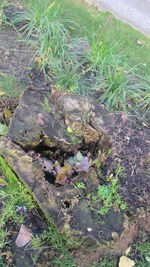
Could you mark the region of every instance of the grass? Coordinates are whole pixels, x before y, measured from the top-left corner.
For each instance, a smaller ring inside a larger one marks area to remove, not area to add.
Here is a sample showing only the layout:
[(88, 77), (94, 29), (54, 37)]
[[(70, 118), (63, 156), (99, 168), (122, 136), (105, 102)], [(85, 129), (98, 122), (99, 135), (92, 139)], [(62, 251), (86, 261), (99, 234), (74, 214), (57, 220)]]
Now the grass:
[[(93, 8), (89, 8), (85, 3), (81, 4), (81, 1), (77, 0), (76, 1), (70, 0), (63, 0), (60, 5), (60, 9), (62, 17), (68, 17), (68, 19), (77, 22), (79, 26), (78, 28), (74, 27), (72, 31), (73, 34), (82, 37), (86, 36), (92, 44), (93, 34), (97, 37), (104, 27), (104, 33), (107, 43), (111, 45), (115, 43), (120, 44), (117, 49), (118, 53), (124, 56), (127, 61), (129, 65), (137, 65), (141, 64), (141, 69), (145, 72), (150, 73), (150, 67), (149, 60), (147, 56), (150, 50), (150, 44), (149, 39), (139, 32), (135, 30), (130, 26), (126, 24), (121, 22), (114, 17), (108, 12), (100, 12)], [(137, 44), (139, 39), (141, 41), (141, 45)]]
[(131, 106), (136, 106), (141, 102), (143, 106), (143, 113), (142, 117), (149, 114), (149, 110), (147, 111), (149, 104), (149, 97), (147, 97), (147, 83), (141, 88), (141, 80), (144, 78), (138, 79), (146, 72), (148, 73), (150, 69), (147, 57), (143, 51), (149, 51), (150, 46), (147, 38), (130, 27), (114, 19), (110, 14), (100, 13), (94, 9), (89, 9), (86, 4), (82, 4), (78, 1), (66, 0), (47, 1), (35, 0), (32, 1), (26, 0), (21, 1), (27, 6), (26, 10), (16, 15), (12, 22), (13, 26), (21, 22), (23, 26), (20, 31), (20, 37), (26, 42), (32, 44), (35, 50), (35, 54), (34, 59), (47, 76), (52, 77), (57, 87), (61, 89), (83, 94), (88, 95), (94, 95), (98, 96), (100, 102), (105, 103), (107, 110), (123, 110), (128, 112)]
[(91, 267), (107, 267), (105, 266), (110, 267), (115, 267), (117, 264), (117, 259), (116, 261), (115, 257), (111, 256), (113, 257), (109, 256), (108, 257), (104, 257), (101, 261), (101, 262), (94, 266), (94, 265)]
[(52, 224), (48, 223), (47, 228), (45, 231), (44, 230), (40, 237), (38, 236), (37, 236), (32, 240), (31, 247), (34, 248), (35, 252), (36, 258), (39, 258), (45, 251), (45, 247), (48, 254), (51, 248), (55, 253), (55, 255), (54, 259), (51, 260), (51, 266), (59, 266), (66, 267), (64, 266), (71, 267), (76, 267), (76, 264), (74, 259), (72, 258), (70, 253), (69, 252), (67, 244), (67, 239), (66, 241), (65, 236), (61, 235)]
[(28, 190), (19, 182), (17, 178), (12, 171), (8, 166), (5, 161), (1, 156), (0, 158), (0, 172), (4, 174), (6, 181), (9, 184), (3, 188), (5, 189), (0, 188), (0, 196), (3, 207), (1, 211), (0, 222), (0, 236), (1, 234), (0, 243), (0, 249), (2, 250), (6, 244), (7, 242), (7, 238), (10, 233), (5, 230), (6, 228), (5, 227), (8, 221), (8, 220), (12, 220), (14, 223), (18, 222), (22, 223), (23, 218), (19, 216), (18, 215), (16, 211), (17, 206), (20, 205), (26, 205), (26, 206), (29, 210), (34, 208), (35, 207), (35, 203), (33, 202), (32, 198), (28, 192)]
[(141, 78), (142, 80), (143, 93), (142, 94), (142, 99), (139, 99), (138, 104), (142, 110), (143, 117), (147, 117), (145, 116), (149, 117), (150, 113), (150, 75), (146, 75), (146, 76)]
[(21, 94), (23, 89), (24, 89), (13, 75), (9, 75), (0, 73), (0, 91), (5, 93), (6, 96), (17, 97)]
[(137, 243), (133, 245), (132, 250), (129, 256), (133, 258), (135, 262), (135, 267), (149, 267), (150, 265), (150, 242), (148, 241), (144, 242), (138, 241)]
[[(44, 72), (46, 76), (52, 76), (57, 86), (62, 89), (87, 95), (98, 95), (99, 101), (106, 104), (107, 108), (110, 110), (118, 109), (127, 111), (131, 103), (138, 104), (143, 111), (143, 116), (149, 115), (150, 109), (150, 66), (148, 56), (150, 49), (150, 44), (148, 39), (127, 25), (118, 21), (108, 13), (100, 13), (94, 9), (89, 9), (86, 4), (81, 4), (80, 1), (66, 0), (59, 1), (25, 0), (23, 2), (27, 7), (26, 11), (18, 14), (12, 22), (18, 31), (17, 25), (21, 22), (20, 38), (22, 41), (32, 45), (35, 50), (34, 60)], [(1, 168), (6, 177), (8, 184), (4, 189), (0, 189), (0, 196), (4, 205), (0, 220), (0, 249), (2, 251), (8, 242), (10, 233), (5, 227), (9, 221), (22, 223), (24, 218), (17, 215), (16, 210), (16, 206), (21, 204), (25, 205), (30, 209), (35, 208), (35, 204), (32, 199), (27, 190), (16, 178), (11, 170), (1, 158)], [(43, 232), (41, 236), (36, 236), (32, 241), (31, 245), (35, 250), (35, 259), (38, 258), (46, 246), (48, 251), (53, 248), (56, 254), (52, 262), (53, 266), (76, 266), (70, 254), (67, 246), (67, 242), (64, 236), (60, 235), (52, 224), (48, 223), (47, 230)], [(109, 178), (106, 185), (99, 185), (96, 198), (101, 199), (103, 206), (99, 213), (104, 216), (112, 206), (117, 205), (122, 209), (126, 208), (118, 192), (118, 178)], [(8, 76), (0, 75), (0, 89), (10, 95), (19, 94), (20, 92), (19, 84), (13, 76)], [(141, 267), (147, 266), (147, 260), (149, 256), (149, 243), (137, 245), (137, 249), (145, 259), (140, 259), (139, 263)], [(116, 264), (116, 260), (106, 256), (97, 267), (108, 266), (112, 267)], [(45, 110), (50, 111), (46, 98), (44, 104)], [(0, 23), (1, 25), (3, 7), (0, 7)], [(76, 186), (80, 189), (84, 189), (84, 184), (80, 183)], [(140, 40), (141, 44), (137, 41)]]
[[(1, 206), (0, 227), (0, 254), (2, 253), (5, 248), (5, 246), (9, 244), (10, 242), (9, 237), (10, 239), (11, 233), (11, 232), (7, 226), (8, 222), (10, 225), (10, 221), (14, 224), (19, 223), (23, 223), (23, 217), (17, 214), (16, 209), (18, 205), (27, 205), (25, 206), (29, 209), (28, 210), (35, 208), (35, 204), (32, 199), (26, 188), (20, 183), (12, 171), (7, 165), (5, 161), (5, 160), (0, 157), (0, 173), (6, 174), (5, 175), (6, 181), (8, 184), (4, 189), (0, 188), (0, 196), (2, 208)], [(0, 264), (1, 266), (5, 266), (3, 262), (3, 260), (1, 256), (0, 257)]]

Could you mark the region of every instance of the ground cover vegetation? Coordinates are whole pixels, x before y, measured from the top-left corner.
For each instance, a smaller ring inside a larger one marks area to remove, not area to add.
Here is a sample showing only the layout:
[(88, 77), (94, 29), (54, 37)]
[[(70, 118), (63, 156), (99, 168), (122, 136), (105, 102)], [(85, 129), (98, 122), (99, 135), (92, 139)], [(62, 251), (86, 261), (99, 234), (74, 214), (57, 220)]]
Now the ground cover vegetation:
[[(132, 31), (129, 26), (125, 32), (125, 26), (117, 22), (117, 33), (115, 37), (114, 20), (109, 14), (107, 18), (105, 14), (98, 15), (93, 9), (90, 13), (87, 7), (79, 5), (78, 1), (74, 5), (71, 1), (45, 1), (44, 4), (41, 0), (31, 2), (26, 0), (22, 2), (28, 7), (25, 11), (18, 12), (13, 16), (9, 22), (16, 27), (20, 22), (23, 26), (19, 30), (21, 40), (33, 46), (35, 50), (35, 54), (33, 60), (37, 62), (47, 77), (52, 78), (58, 88), (78, 93), (96, 96), (101, 102), (105, 104), (108, 110), (123, 110), (127, 112), (137, 109), (137, 114), (143, 118), (149, 114), (149, 94), (150, 90), (149, 77), (149, 65), (146, 56), (142, 55), (138, 58), (139, 54), (145, 53), (145, 50), (148, 51), (148, 41), (139, 33), (135, 33), (131, 40)], [(127, 33), (127, 38), (123, 38), (123, 34), (119, 32)], [(73, 4), (73, 12), (69, 7)], [(131, 46), (135, 52), (130, 52)], [(136, 52), (133, 46), (136, 46)]]
[[(149, 61), (147, 56), (150, 46), (148, 39), (129, 27), (117, 21), (109, 14), (99, 14), (95, 9), (90, 9), (85, 5), (81, 5), (78, 0), (74, 3), (72, 0), (54, 1), (28, 0), (24, 0), (20, 3), (24, 5), (25, 9), (15, 11), (11, 18), (7, 17), (6, 7), (13, 8), (15, 3), (3, 1), (0, 7), (0, 26), (3, 22), (8, 26), (14, 27), (19, 34), (19, 41), (32, 46), (35, 52), (32, 61), (37, 64), (44, 73), (47, 79), (52, 79), (58, 88), (62, 90), (93, 96), (106, 105), (108, 110), (123, 110), (129, 113), (136, 109), (136, 115), (143, 119), (148, 117), (150, 113), (150, 70)], [(17, 179), (11, 170), (6, 164), (4, 160), (0, 158), (1, 172), (0, 182), (4, 186), (0, 189), (1, 207), (0, 232), (0, 265), (5, 266), (3, 259), (3, 253), (9, 244), (9, 238), (12, 234), (9, 228), (9, 223), (18, 224), (24, 223), (25, 217), (17, 213), (17, 207), (22, 205), (26, 206), (29, 211), (37, 208), (35, 203), (27, 190)], [(40, 236), (35, 235), (30, 244), (30, 248), (34, 250), (33, 256), (35, 262), (40, 262), (41, 252), (47, 255), (50, 248), (53, 252), (51, 266), (76, 266), (76, 262), (72, 257), (68, 249), (65, 237), (60, 235), (52, 224), (47, 223), (46, 229)], [(106, 183), (98, 187), (97, 195), (91, 196), (91, 201), (101, 201), (103, 205), (101, 210), (99, 211), (100, 215), (106, 215), (113, 205), (118, 205), (121, 210), (126, 210), (126, 203), (122, 199), (118, 191), (118, 183), (123, 171), (122, 167), (119, 167), (114, 177), (108, 177)], [(131, 257), (135, 260), (136, 266), (143, 267), (148, 266), (149, 262), (149, 250), (150, 242), (142, 237), (131, 251)], [(0, 90), (11, 96), (18, 96), (20, 92), (19, 84), (13, 76), (4, 76), (0, 74)], [(93, 262), (93, 266), (108, 266), (113, 267), (117, 265), (118, 259), (112, 256), (104, 258), (99, 264)], [(99, 162), (96, 157), (95, 163), (100, 179), (103, 179)], [(85, 184), (80, 182), (75, 185), (80, 190), (85, 190)], [(45, 97), (44, 108), (49, 113), (51, 109)]]

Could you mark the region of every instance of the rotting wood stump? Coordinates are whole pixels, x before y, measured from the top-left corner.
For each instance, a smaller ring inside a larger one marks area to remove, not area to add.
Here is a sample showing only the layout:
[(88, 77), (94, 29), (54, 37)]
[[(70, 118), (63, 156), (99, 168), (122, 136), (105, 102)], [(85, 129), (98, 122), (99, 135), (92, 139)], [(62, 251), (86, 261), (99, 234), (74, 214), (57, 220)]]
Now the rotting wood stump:
[[(93, 204), (93, 197), (97, 194), (97, 190), (100, 183), (99, 177), (92, 160), (98, 152), (107, 153), (113, 141), (112, 134), (113, 128), (115, 124), (115, 116), (107, 112), (104, 107), (87, 97), (73, 94), (67, 94), (54, 96), (29, 87), (24, 93), (16, 110), (10, 126), (8, 137), (0, 137), (0, 154), (6, 160), (8, 164), (23, 183), (29, 188), (40, 207), (48, 219), (52, 219), (54, 223), (60, 231), (67, 234), (68, 238), (78, 243), (84, 245), (84, 248), (93, 251), (97, 251), (96, 257), (104, 253), (108, 253), (116, 248), (116, 254), (119, 254), (119, 244), (121, 243), (123, 247), (120, 251), (124, 251), (132, 242), (136, 235), (137, 225), (136, 223), (131, 226), (126, 217), (121, 211), (110, 210), (105, 217), (99, 216), (99, 211), (102, 205), (101, 201), (97, 201)], [(107, 158), (104, 163), (107, 169)], [(109, 242), (109, 249), (105, 244)]]

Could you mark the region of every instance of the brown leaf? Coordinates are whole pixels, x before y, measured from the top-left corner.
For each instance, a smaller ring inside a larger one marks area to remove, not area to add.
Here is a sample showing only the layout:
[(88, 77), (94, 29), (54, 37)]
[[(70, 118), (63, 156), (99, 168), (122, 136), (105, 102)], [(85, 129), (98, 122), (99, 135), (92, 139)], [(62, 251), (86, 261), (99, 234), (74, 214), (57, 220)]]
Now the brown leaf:
[(121, 115), (122, 120), (124, 124), (127, 122), (127, 116), (125, 112), (122, 112)]
[(56, 181), (55, 181), (57, 184), (64, 185), (67, 179), (67, 177), (64, 173), (60, 174), (62, 173), (58, 173), (56, 177)]
[(32, 234), (31, 230), (24, 225), (22, 224), (21, 226), (17, 237), (15, 243), (17, 247), (23, 247), (30, 242), (31, 239), (33, 235)]

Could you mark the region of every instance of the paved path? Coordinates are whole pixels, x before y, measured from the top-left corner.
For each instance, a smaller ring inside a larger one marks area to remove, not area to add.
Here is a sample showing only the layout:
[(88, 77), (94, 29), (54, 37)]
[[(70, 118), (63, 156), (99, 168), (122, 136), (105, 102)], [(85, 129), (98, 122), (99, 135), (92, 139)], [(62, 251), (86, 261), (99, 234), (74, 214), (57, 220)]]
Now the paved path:
[(99, 7), (101, 9), (109, 11), (121, 20), (126, 22), (128, 23), (145, 34), (150, 37), (150, 0), (85, 0), (88, 2), (97, 4)]

